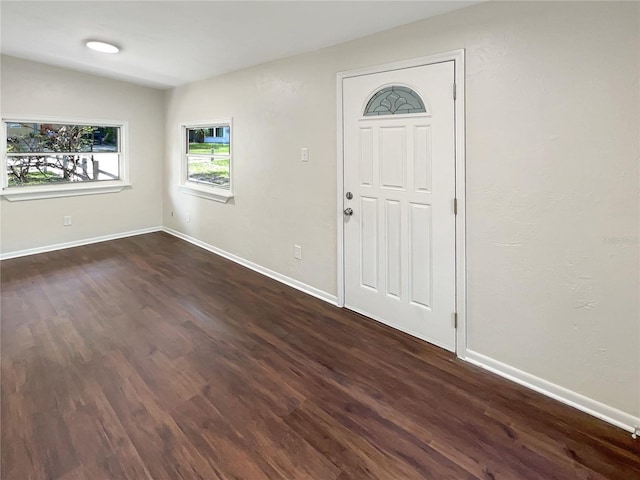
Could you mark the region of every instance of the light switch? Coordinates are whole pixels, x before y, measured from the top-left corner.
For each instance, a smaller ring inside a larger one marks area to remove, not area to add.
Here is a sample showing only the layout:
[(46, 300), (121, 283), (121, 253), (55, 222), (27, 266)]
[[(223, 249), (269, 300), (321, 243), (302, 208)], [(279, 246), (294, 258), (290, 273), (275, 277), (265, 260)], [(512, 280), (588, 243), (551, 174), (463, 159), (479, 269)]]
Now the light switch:
[(308, 148), (302, 148), (301, 151), (301, 161), (304, 162), (308, 162), (309, 160), (309, 153)]

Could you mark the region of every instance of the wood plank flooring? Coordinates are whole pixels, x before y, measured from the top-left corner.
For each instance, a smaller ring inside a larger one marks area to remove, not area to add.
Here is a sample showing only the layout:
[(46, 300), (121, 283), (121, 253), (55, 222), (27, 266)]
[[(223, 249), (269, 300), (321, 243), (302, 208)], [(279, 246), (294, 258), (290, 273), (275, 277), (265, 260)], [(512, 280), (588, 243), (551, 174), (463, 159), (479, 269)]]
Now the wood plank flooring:
[(615, 427), (458, 360), (454, 355), (352, 313), (332, 306), (163, 233), (156, 233), (2, 262), (1, 359), (2, 480), (208, 479), (376, 480), (497, 480), (640, 479), (640, 443)]

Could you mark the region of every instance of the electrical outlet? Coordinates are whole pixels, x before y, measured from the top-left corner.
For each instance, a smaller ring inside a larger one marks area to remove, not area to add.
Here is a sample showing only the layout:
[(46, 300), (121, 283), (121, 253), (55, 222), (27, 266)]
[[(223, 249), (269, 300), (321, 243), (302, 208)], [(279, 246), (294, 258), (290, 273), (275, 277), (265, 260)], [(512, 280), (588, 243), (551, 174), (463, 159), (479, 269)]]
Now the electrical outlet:
[(71, 226), (72, 224), (72, 217), (70, 216), (64, 216), (63, 219), (63, 226)]
[(308, 148), (302, 148), (301, 151), (301, 161), (304, 162), (308, 162), (309, 160), (309, 152)]
[(302, 247), (298, 245), (294, 245), (294, 258), (298, 259), (299, 261), (302, 257)]

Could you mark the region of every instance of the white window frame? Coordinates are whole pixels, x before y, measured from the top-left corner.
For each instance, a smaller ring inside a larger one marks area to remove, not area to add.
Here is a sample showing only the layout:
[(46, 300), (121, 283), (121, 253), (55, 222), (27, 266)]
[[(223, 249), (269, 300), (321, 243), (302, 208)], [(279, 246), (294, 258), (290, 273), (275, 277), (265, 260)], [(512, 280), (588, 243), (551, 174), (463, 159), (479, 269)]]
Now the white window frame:
[[(2, 124), (0, 131), (0, 150), (2, 154), (0, 169), (0, 197), (10, 201), (19, 201), (110, 193), (116, 193), (131, 186), (128, 156), (128, 122), (90, 118), (77, 118), (50, 116), (3, 114), (1, 118)], [(48, 185), (8, 187), (7, 164), (8, 159), (7, 148), (7, 123), (41, 123), (86, 125), (118, 127), (120, 131), (119, 179), (90, 182), (72, 182)]]
[[(223, 203), (226, 203), (234, 197), (233, 190), (233, 167), (234, 147), (233, 142), (234, 130), (232, 118), (222, 118), (196, 122), (183, 122), (180, 126), (180, 146), (181, 150), (180, 161), (180, 182), (178, 186), (179, 191), (188, 194)], [(209, 128), (228, 125), (230, 130), (229, 137), (229, 188), (224, 188), (199, 182), (194, 182), (188, 179), (188, 155), (186, 145), (188, 145), (188, 137), (188, 129)]]

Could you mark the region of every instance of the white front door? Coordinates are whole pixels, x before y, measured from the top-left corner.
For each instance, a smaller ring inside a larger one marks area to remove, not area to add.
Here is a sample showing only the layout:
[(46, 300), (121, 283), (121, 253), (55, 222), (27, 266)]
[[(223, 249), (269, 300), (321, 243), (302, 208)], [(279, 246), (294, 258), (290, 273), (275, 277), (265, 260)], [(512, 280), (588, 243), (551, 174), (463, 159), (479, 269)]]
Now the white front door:
[(346, 307), (451, 351), (455, 351), (455, 216), (454, 212), (455, 178), (454, 61), (346, 78), (343, 79), (344, 199), (344, 241), (345, 303)]

